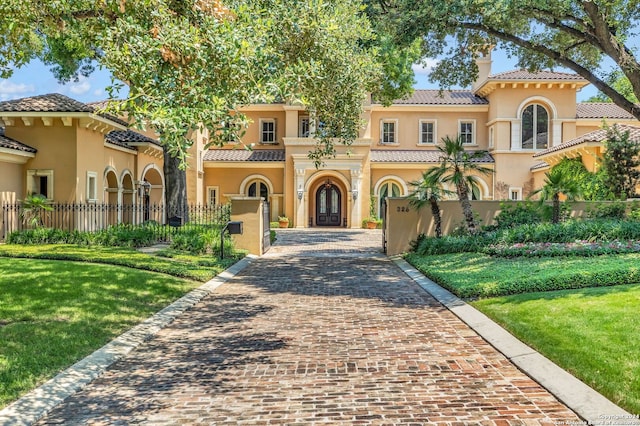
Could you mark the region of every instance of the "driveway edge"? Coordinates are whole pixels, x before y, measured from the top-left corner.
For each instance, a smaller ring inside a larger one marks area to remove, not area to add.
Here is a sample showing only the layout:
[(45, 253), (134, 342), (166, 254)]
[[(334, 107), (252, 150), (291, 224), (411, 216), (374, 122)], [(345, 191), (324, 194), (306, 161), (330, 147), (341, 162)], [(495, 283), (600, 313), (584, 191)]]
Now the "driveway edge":
[(204, 284), (188, 293), (168, 306), (116, 338), (91, 354), (65, 370), (0, 411), (0, 426), (29, 426), (42, 417), (68, 397), (77, 392), (104, 372), (109, 366), (122, 358), (145, 341), (150, 339), (179, 316), (247, 267), (257, 256), (249, 255), (216, 276)]
[(617, 424), (640, 425), (637, 416), (627, 412), (581, 381), (530, 347), (526, 345), (485, 315), (450, 292), (429, 279), (402, 258), (396, 256), (390, 258), (397, 266), (424, 290), (435, 298), (508, 359), (522, 371), (542, 386), (589, 424)]

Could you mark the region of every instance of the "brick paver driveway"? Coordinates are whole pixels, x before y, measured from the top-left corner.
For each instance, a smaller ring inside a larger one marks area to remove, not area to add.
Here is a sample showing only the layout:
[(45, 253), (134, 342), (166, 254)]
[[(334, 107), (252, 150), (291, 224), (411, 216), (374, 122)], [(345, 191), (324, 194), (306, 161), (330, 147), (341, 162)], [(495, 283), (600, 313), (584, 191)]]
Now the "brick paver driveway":
[(317, 232), (283, 231), (271, 254), (253, 262), (248, 268), (128, 356), (111, 367), (105, 374), (49, 414), (40, 424), (375, 424), (425, 424), (457, 422), (464, 424), (550, 424), (578, 420), (573, 413), (516, 368), (488, 344), (420, 288), (379, 252), (380, 231)]

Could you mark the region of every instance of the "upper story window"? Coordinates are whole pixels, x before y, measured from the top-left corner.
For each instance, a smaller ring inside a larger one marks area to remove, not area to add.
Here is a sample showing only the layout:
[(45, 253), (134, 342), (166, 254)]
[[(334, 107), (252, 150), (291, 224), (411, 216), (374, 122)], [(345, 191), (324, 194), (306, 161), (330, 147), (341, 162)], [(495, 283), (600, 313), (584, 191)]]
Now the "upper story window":
[(260, 143), (269, 144), (277, 144), (276, 137), (276, 119), (260, 119)]
[(436, 122), (434, 121), (420, 120), (420, 144), (436, 144)]
[(299, 137), (303, 137), (305, 138), (310, 136), (310, 119), (308, 116), (304, 116), (299, 118)]
[(397, 120), (382, 120), (381, 123), (381, 140), (380, 138), (382, 144), (394, 144), (398, 143), (397, 134)]
[(462, 139), (464, 144), (475, 144), (475, 130), (474, 132), (475, 125), (475, 121), (471, 120), (460, 120), (459, 123), (459, 135)]
[(547, 110), (542, 105), (536, 104), (528, 105), (523, 111), (522, 116), (522, 149), (537, 149), (535, 150), (546, 149), (548, 146), (549, 128), (549, 118)]

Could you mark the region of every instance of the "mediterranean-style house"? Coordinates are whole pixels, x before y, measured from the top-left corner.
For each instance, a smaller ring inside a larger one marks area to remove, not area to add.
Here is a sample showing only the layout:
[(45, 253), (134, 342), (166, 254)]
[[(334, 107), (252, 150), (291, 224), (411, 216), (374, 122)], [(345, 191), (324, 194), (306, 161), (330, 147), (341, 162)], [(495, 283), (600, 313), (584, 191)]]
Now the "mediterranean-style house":
[[(287, 215), (294, 227), (330, 226), (360, 228), (363, 218), (379, 214), (383, 198), (407, 195), (411, 190), (410, 182), (419, 179), (423, 171), (439, 163), (436, 145), (445, 136), (461, 136), (470, 150), (487, 150), (489, 154), (482, 161), (494, 171), (491, 175), (478, 177), (482, 200), (522, 199), (541, 185), (546, 171), (565, 156), (580, 157), (592, 171), (606, 135), (601, 129), (604, 124), (619, 124), (638, 135), (640, 122), (617, 106), (609, 103), (576, 103), (577, 92), (589, 83), (576, 74), (547, 71), (532, 73), (520, 70), (491, 74), (491, 52), (478, 58), (479, 78), (470, 90), (417, 90), (409, 97), (386, 107), (370, 99), (364, 106), (363, 126), (357, 139), (349, 146), (336, 146), (337, 154), (317, 167), (307, 154), (314, 149), (313, 120), (303, 106), (280, 103), (247, 106), (242, 110), (252, 121), (241, 140), (231, 142), (222, 147), (204, 149), (207, 134), (196, 134), (187, 175), (188, 198), (191, 203), (222, 204), (238, 197), (263, 197), (269, 201), (272, 221)], [(99, 105), (81, 103), (60, 95), (54, 94), (0, 102), (0, 123), (4, 128), (0, 138), (0, 196), (3, 200), (20, 199), (31, 192), (40, 193), (55, 201), (121, 203), (138, 202), (146, 190), (147, 202), (162, 203), (163, 196), (162, 150), (153, 134), (143, 134), (130, 130), (123, 120), (99, 113)]]

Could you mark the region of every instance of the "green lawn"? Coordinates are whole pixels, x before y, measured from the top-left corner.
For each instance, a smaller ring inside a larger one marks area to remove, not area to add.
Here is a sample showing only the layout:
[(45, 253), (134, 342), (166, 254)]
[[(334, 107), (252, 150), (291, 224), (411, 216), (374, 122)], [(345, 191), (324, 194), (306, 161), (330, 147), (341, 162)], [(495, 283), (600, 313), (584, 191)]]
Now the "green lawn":
[(163, 308), (192, 289), (215, 276), (238, 259), (230, 258), (221, 261), (213, 256), (192, 256), (165, 249), (157, 255), (147, 255), (131, 249), (61, 245), (28, 246), (18, 245), (0, 245), (0, 374), (0, 409), (6, 405), (105, 344), (115, 337)]
[[(536, 257), (507, 259), (476, 253), (457, 253), (431, 256), (406, 255), (407, 260), (436, 282), (463, 298), (471, 300), (471, 304), (486, 314), (523, 341), (537, 350), (620, 406), (633, 413), (640, 413), (640, 280), (638, 274), (640, 254), (609, 255), (590, 257)], [(500, 297), (486, 298), (494, 295), (504, 295)], [(539, 289), (550, 290), (543, 292), (535, 292)]]
[(520, 339), (530, 345), (620, 406), (633, 413), (640, 414), (640, 284), (620, 286), (526, 294), (479, 300), (471, 303), (477, 308), (502, 325)]

